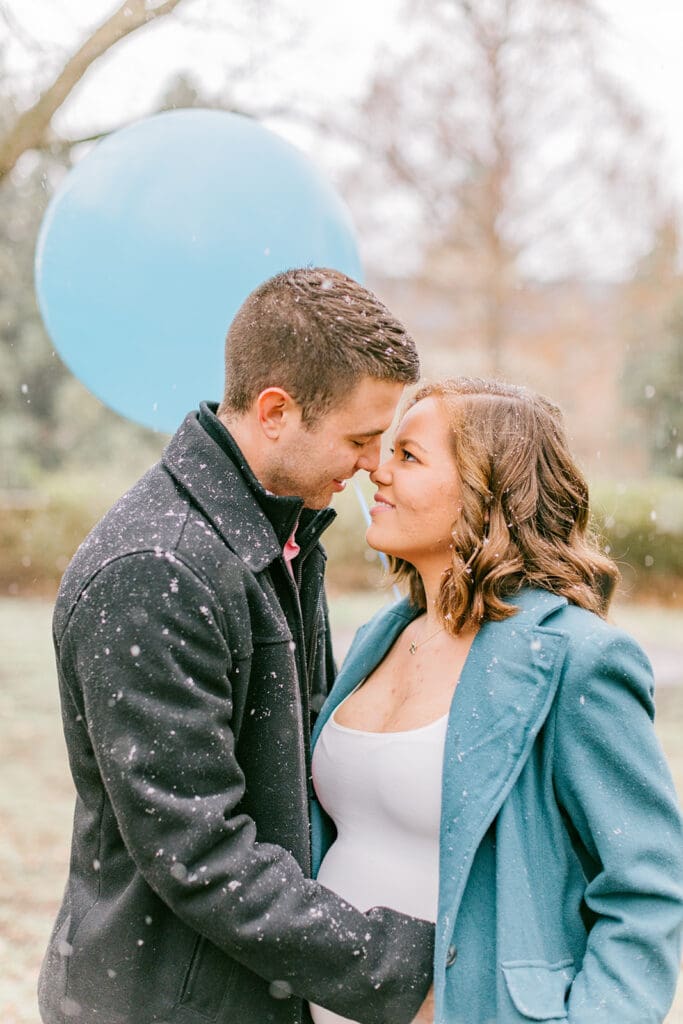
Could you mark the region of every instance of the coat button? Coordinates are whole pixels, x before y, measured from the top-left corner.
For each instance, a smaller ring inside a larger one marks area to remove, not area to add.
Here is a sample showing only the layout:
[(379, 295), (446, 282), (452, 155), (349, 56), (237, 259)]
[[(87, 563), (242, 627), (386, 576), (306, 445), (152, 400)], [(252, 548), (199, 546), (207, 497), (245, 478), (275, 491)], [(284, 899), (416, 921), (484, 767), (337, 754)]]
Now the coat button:
[(456, 945), (450, 945), (447, 950), (446, 965), (448, 967), (452, 966), (455, 962), (457, 958), (458, 952)]

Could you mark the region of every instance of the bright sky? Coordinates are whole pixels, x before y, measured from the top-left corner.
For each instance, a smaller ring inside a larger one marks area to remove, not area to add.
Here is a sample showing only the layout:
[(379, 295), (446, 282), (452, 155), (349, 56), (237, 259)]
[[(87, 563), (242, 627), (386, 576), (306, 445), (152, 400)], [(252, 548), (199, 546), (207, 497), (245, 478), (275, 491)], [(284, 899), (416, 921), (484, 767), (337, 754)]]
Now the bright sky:
[[(134, 35), (93, 66), (59, 115), (58, 129), (71, 136), (124, 123), (149, 112), (171, 78), (182, 69), (194, 73), (211, 89), (219, 90), (237, 61), (250, 60), (249, 80), (270, 105), (278, 100), (272, 83), (286, 82), (295, 89), (294, 102), (304, 106), (316, 97), (318, 109), (347, 102), (360, 94), (378, 48), (386, 38), (398, 40), (397, 14), (403, 0), (345, 0), (344, 4), (321, 4), (319, 0), (185, 0), (175, 14)], [(683, 206), (683, 63), (680, 52), (683, 39), (683, 4), (676, 0), (598, 0), (614, 27), (614, 42), (604, 57), (650, 112), (665, 141), (666, 168), (671, 190)], [(12, 14), (15, 31), (5, 42), (6, 57), (14, 69), (20, 69), (25, 88), (36, 87), (35, 67), (58, 69), (62, 55), (72, 49), (76, 41), (112, 11), (120, 0), (2, 0), (1, 6)], [(277, 124), (278, 129), (307, 150), (312, 136), (290, 124)], [(245, 38), (265, 40), (261, 46), (251, 43), (245, 53)], [(29, 53), (25, 44), (32, 39), (38, 48)], [(6, 31), (0, 20), (0, 46)], [(207, 33), (207, 23), (218, 27)], [(288, 101), (294, 96), (288, 87)]]
[[(306, 33), (306, 61), (302, 63), (295, 47), (284, 45), (282, 53), (253, 53), (254, 60), (289, 75), (305, 89), (314, 89), (326, 99), (339, 99), (357, 92), (372, 62), (372, 55), (385, 37), (396, 35), (396, 14), (402, 0), (345, 0), (344, 4), (320, 4), (319, 0), (267, 0), (233, 3), (222, 0), (185, 0), (176, 13), (119, 45), (90, 72), (83, 88), (69, 101), (66, 116), (74, 125), (100, 122), (103, 114), (122, 120), (145, 110), (165, 79), (181, 68), (193, 70), (210, 86), (219, 87), (225, 78), (225, 69), (231, 61), (230, 26), (245, 22), (245, 15), (231, 13), (246, 9), (257, 12), (252, 20), (279, 24), (277, 36), (286, 39), (288, 24), (295, 38), (301, 31)], [(610, 61), (660, 120), (683, 167), (683, 119), (680, 112), (683, 89), (683, 62), (680, 54), (683, 37), (683, 5), (677, 0), (599, 0), (617, 30)], [(68, 50), (87, 28), (101, 21), (117, 4), (117, 0), (4, 0), (2, 6), (11, 12), (18, 34), (34, 40), (43, 52), (41, 65), (58, 61), (60, 51)], [(226, 26), (226, 32), (205, 33), (192, 27), (208, 21)], [(23, 48), (10, 38), (8, 55), (16, 67)], [(0, 39), (7, 31), (0, 25)]]
[(672, 170), (676, 180), (672, 182), (672, 190), (683, 201), (683, 122), (681, 100), (683, 93), (683, 62), (681, 58), (681, 46), (683, 42), (683, 5), (677, 0), (600, 0), (601, 5), (615, 26), (613, 52), (609, 54), (609, 64), (624, 80), (648, 110), (652, 111), (656, 123), (661, 125), (663, 137), (671, 154)]
[[(117, 123), (147, 112), (153, 99), (163, 90), (164, 83), (181, 70), (190, 70), (210, 88), (219, 90), (236, 60), (252, 59), (254, 70), (297, 85), (302, 93), (313, 90), (324, 101), (343, 100), (361, 88), (378, 44), (394, 21), (401, 0), (345, 0), (344, 4), (328, 4), (322, 16), (319, 0), (253, 0), (227, 3), (222, 0), (184, 0), (176, 12), (122, 42), (94, 66), (69, 103), (61, 122), (61, 127), (100, 125), (104, 115)], [(12, 11), (16, 26), (41, 43), (48, 61), (112, 12), (121, 0), (7, 0), (1, 5)], [(8, 52), (13, 63), (35, 64), (34, 58), (26, 58), (16, 40)], [(244, 54), (244, 38), (259, 39), (258, 25), (263, 25), (262, 38), (268, 42), (262, 47), (252, 43), (250, 54)], [(208, 23), (218, 29), (208, 32), (202, 27)]]

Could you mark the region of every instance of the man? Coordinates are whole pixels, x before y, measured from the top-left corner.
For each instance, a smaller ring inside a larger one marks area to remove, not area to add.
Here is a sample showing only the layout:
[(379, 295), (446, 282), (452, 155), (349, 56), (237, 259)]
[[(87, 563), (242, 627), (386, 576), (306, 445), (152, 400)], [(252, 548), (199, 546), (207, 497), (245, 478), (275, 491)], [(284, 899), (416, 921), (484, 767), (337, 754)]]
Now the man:
[(405, 1024), (415, 1018), (430, 985), (434, 926), (379, 907), (364, 915), (310, 878), (310, 725), (330, 685), (333, 667), (323, 586), (324, 554), (318, 539), (335, 514), (325, 506), (355, 471), (377, 467), (380, 441), (406, 383), (416, 380), (419, 364), (412, 340), (373, 295), (337, 271), (298, 269), (276, 276), (249, 296), (230, 327), (226, 343), (226, 387), (220, 409), (206, 404), (188, 416), (156, 465), (109, 512), (81, 546), (65, 575), (55, 609), (54, 634), (67, 744), (77, 795), (69, 881), (40, 977), (40, 1007), (45, 1024), (207, 1024), (298, 1024), (309, 1019), (307, 1000), (365, 1024)]

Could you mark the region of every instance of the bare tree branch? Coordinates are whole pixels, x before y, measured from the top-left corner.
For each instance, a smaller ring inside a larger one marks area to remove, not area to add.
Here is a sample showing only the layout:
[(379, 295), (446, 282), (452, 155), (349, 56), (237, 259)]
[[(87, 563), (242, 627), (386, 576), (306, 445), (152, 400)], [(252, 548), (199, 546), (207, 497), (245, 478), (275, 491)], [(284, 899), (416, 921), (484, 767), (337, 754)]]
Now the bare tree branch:
[(155, 5), (145, 0), (126, 0), (103, 24), (93, 32), (69, 59), (56, 78), (32, 107), (23, 112), (0, 140), (0, 181), (9, 174), (22, 154), (28, 150), (46, 146), (52, 118), (93, 63), (119, 41), (151, 22), (170, 14), (182, 0), (164, 0)]
[[(216, 104), (215, 109), (227, 110), (260, 121), (267, 119), (282, 117), (301, 126), (318, 132), (322, 135), (333, 132), (336, 140), (341, 140), (362, 145), (362, 139), (357, 135), (350, 132), (346, 134), (340, 129), (331, 126), (327, 120), (309, 112), (293, 110), (286, 106), (270, 106), (258, 109), (251, 109), (228, 107), (223, 104)], [(126, 121), (122, 124), (102, 131), (91, 133), (85, 136), (66, 138), (55, 135), (47, 135), (31, 148), (35, 150), (45, 152), (57, 157), (65, 157), (76, 147), (101, 140), (127, 126), (130, 122)], [(204, 101), (202, 106), (209, 106), (210, 102)]]
[(428, 0), (405, 0), (406, 23), (419, 43), (408, 52), (386, 53), (358, 110), (357, 133), (364, 136), (362, 186), (351, 195), (368, 209), (388, 192), (412, 197), (415, 212), (409, 228), (420, 227), (425, 269), (430, 275), (466, 288), (477, 301), (476, 325), (489, 353), (493, 373), (504, 365), (504, 341), (517, 281), (556, 256), (567, 266), (578, 266), (578, 259), (603, 261), (601, 241), (611, 233), (636, 252), (658, 197), (646, 177), (654, 165), (650, 128), (627, 94), (601, 62), (603, 18), (595, 0), (453, 0), (436, 6)]

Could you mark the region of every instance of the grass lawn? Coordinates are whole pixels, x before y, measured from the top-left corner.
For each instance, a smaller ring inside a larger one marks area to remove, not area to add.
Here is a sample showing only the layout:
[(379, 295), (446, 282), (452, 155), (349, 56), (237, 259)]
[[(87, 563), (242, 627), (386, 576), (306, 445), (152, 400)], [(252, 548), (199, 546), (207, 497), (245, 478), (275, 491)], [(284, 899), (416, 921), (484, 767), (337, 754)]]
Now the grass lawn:
[[(3, 826), (0, 847), (0, 1019), (3, 1024), (40, 1024), (34, 995), (38, 970), (66, 877), (73, 799), (62, 735), (50, 633), (51, 603), (43, 600), (0, 598), (0, 748), (4, 752), (0, 796), (0, 820)], [(658, 690), (657, 729), (674, 773), (680, 795), (683, 790), (683, 612), (632, 606), (616, 609), (614, 620), (634, 632), (656, 664), (661, 663), (670, 677)], [(387, 599), (382, 595), (339, 597), (332, 602), (332, 620), (340, 654), (347, 646), (356, 627)], [(666, 1024), (683, 1024), (683, 986), (679, 986), (679, 996)]]

